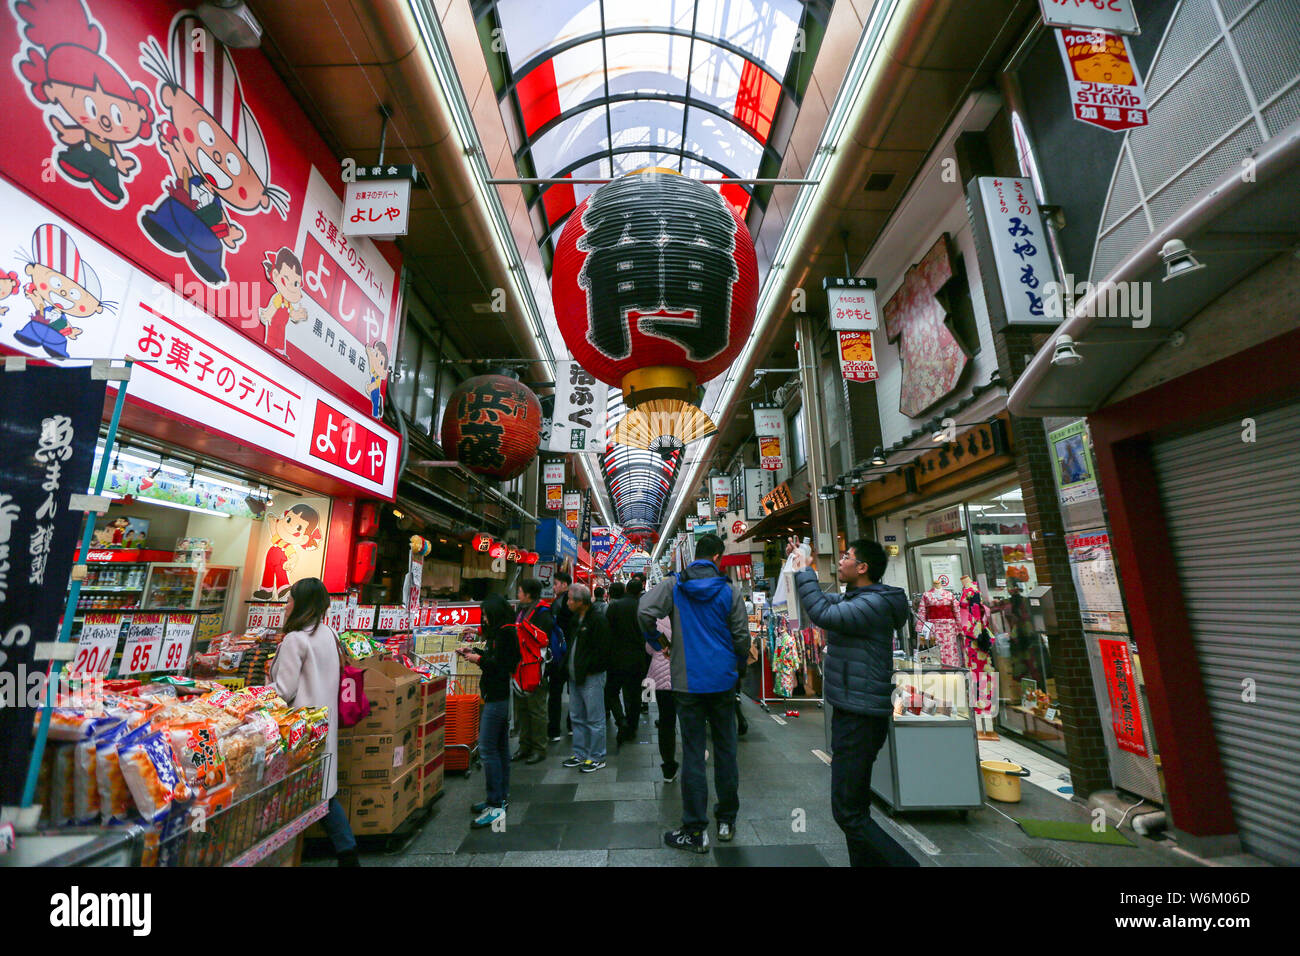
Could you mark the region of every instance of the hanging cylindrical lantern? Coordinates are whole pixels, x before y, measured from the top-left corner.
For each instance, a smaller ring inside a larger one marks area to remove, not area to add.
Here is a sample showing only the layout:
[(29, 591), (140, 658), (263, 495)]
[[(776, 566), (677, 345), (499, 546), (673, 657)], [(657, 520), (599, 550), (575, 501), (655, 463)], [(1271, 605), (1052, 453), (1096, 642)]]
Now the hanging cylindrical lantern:
[(472, 377), (452, 391), (442, 422), (441, 439), (446, 453), (474, 473), (502, 480), (514, 479), (525, 470), (536, 455), (540, 444), (542, 414), (539, 399), (525, 384), (507, 376), (494, 374)]
[(597, 379), (622, 388), (626, 404), (649, 418), (645, 426), (625, 435), (629, 443), (653, 442), (662, 436), (674, 436), (676, 445), (716, 430), (698, 408), (700, 386), (728, 368), (749, 338), (757, 305), (758, 279), (753, 242), (743, 221), (715, 189), (666, 169), (635, 172), (599, 187), (571, 214), (559, 239), (552, 274), (552, 294), (558, 326), (576, 361)]
[(508, 551), (507, 547), (503, 542), (495, 541), (491, 544), (488, 554), (491, 558), (496, 559), (505, 557)]
[(488, 552), (491, 546), (493, 540), (491, 536), (483, 533), (478, 533), (473, 538), (471, 544), (472, 549), (479, 552)]
[(518, 549), (512, 546), (508, 546), (506, 557), (508, 561), (518, 563), (520, 559), (520, 553)]
[(540, 557), (539, 553), (530, 551), (526, 555), (525, 563), (530, 566), (535, 566), (538, 562)]

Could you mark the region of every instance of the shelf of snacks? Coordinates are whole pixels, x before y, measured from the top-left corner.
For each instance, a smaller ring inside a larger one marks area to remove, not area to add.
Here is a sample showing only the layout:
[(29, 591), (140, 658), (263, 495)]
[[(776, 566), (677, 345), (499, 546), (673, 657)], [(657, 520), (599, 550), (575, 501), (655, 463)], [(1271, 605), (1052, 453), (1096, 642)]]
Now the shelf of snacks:
[(214, 682), (167, 676), (150, 682), (122, 679), (87, 684), (51, 712), (48, 741), (40, 771), (37, 802), (42, 806), (41, 832), (56, 836), (64, 828), (139, 826), (146, 831), (142, 865), (237, 865), (283, 844), (324, 811), (323, 787), (329, 762), (324, 750), (329, 726), (329, 708), (289, 708), (272, 687), (264, 685), (233, 691)]
[(900, 660), (895, 662), (894, 683), (894, 713), (890, 722), (888, 739), (873, 767), (871, 786), (892, 811), (949, 809), (962, 811), (982, 807), (983, 793), (968, 671), (961, 668), (942, 667)]

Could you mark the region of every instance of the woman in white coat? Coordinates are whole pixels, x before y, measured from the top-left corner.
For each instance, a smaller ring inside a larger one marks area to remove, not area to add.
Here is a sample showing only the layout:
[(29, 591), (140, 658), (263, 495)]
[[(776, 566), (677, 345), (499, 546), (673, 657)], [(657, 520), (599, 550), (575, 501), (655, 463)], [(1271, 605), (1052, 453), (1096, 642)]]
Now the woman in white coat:
[(324, 794), (329, 800), (328, 813), (322, 821), (334, 847), (340, 866), (360, 866), (354, 836), (350, 828), (347, 812), (337, 798), (339, 651), (338, 638), (324, 620), (329, 607), (329, 594), (319, 577), (298, 580), (291, 588), (286, 609), (285, 632), (271, 669), (271, 678), (277, 691), (290, 707), (329, 707), (329, 727), (326, 749), (330, 759)]

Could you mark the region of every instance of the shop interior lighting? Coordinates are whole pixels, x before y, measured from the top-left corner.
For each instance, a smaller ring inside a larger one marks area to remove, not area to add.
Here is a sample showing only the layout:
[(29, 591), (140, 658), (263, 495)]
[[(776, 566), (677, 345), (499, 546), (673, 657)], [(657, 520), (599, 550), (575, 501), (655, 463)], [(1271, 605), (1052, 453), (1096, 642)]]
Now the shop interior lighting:
[[(147, 504), (204, 514), (226, 519), (232, 518), (231, 514), (206, 508), (146, 497), (138, 497), (133, 499), (135, 503)], [(104, 496), (114, 500), (122, 499), (122, 495), (112, 492), (103, 492)]]

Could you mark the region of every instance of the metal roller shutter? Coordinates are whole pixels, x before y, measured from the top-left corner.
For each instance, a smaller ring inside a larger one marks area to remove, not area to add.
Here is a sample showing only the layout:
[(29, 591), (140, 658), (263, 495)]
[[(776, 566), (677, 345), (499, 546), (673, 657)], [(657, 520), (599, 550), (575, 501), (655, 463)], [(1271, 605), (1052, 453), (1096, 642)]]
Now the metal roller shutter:
[[(1247, 851), (1281, 864), (1300, 864), (1300, 404), (1292, 404), (1255, 416), (1256, 442), (1244, 441), (1241, 420), (1154, 445), (1153, 453), (1173, 551), (1240, 837)], [(1243, 699), (1253, 681), (1254, 702)]]

